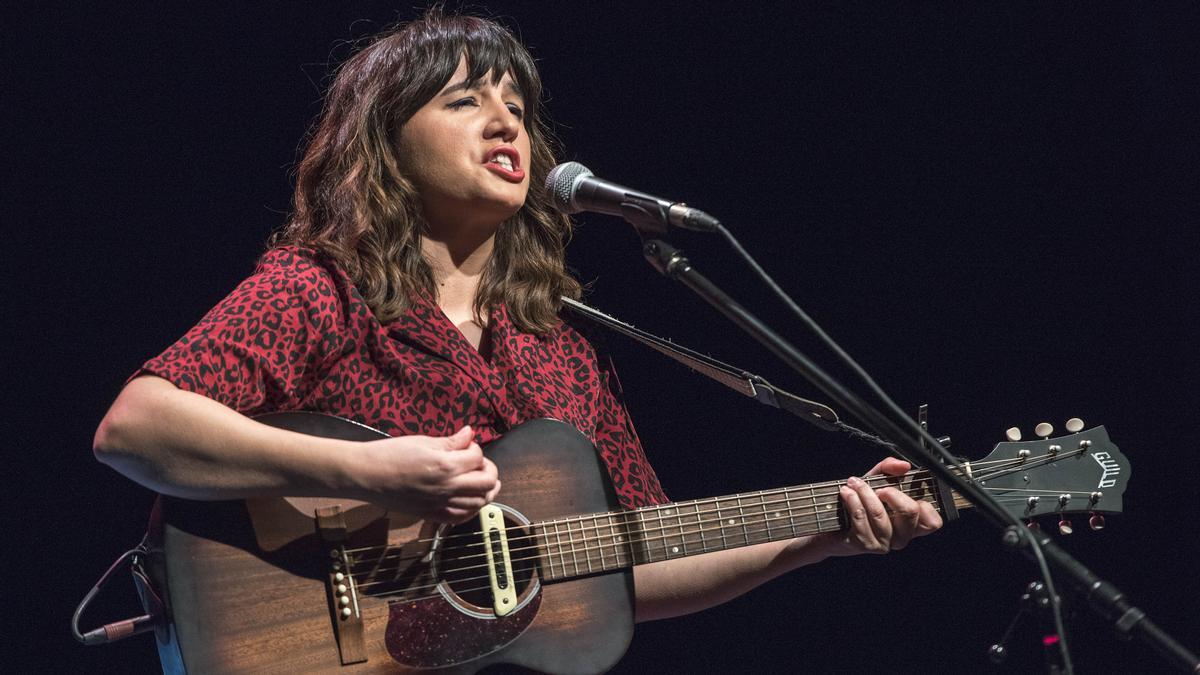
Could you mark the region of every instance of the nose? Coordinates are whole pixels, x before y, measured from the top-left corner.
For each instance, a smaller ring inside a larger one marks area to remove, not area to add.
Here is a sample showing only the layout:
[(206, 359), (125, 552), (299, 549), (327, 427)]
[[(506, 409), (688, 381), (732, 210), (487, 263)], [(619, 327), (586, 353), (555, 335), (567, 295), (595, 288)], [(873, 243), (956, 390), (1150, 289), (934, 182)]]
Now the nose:
[(489, 109), (489, 119), (484, 131), (485, 139), (500, 139), (504, 142), (510, 143), (514, 141), (520, 133), (521, 123), (517, 116), (508, 107), (504, 101), (494, 98), (488, 103)]

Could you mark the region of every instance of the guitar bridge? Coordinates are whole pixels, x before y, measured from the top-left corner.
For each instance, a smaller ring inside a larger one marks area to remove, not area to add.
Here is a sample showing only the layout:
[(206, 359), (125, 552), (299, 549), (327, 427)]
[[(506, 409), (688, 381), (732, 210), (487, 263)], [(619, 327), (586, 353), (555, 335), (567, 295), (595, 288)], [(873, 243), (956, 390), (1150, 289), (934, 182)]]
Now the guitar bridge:
[(334, 627), (342, 665), (366, 662), (368, 658), (364, 640), (363, 625), (356, 585), (350, 569), (350, 562), (344, 546), (348, 529), (340, 506), (320, 507), (315, 511), (316, 523), (319, 536), (328, 547), (330, 560), (327, 581), (328, 596), (331, 610), (334, 616)]

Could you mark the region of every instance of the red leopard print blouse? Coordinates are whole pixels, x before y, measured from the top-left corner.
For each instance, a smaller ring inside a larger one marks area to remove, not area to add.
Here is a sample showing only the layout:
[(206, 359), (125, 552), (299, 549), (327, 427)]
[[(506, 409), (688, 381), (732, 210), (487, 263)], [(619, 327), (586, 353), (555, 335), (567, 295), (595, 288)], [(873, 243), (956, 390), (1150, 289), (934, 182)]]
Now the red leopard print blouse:
[(547, 416), (571, 423), (593, 441), (607, 467), (622, 506), (630, 508), (667, 501), (648, 461), (619, 396), (619, 383), (610, 368), (601, 367), (594, 350), (581, 333), (564, 323), (543, 337), (521, 332), (510, 320), (503, 305), (490, 312), (491, 361), (485, 360), (429, 298), (419, 298), (404, 316), (384, 326), (376, 319), (348, 277), (327, 257), (308, 249), (283, 247), (266, 252), (255, 271), (184, 336), (138, 371), (165, 378), (180, 388), (205, 395), (247, 415), (283, 410), (313, 410), (352, 419), (392, 435), (445, 436), (470, 423), (480, 444), (487, 443), (522, 421)]

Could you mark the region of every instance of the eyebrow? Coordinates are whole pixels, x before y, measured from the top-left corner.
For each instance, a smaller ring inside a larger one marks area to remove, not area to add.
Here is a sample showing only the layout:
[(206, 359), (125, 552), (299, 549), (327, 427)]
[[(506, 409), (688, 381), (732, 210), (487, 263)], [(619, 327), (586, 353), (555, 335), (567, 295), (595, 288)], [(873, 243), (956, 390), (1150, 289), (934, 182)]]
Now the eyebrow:
[[(466, 80), (464, 80), (447, 87), (438, 94), (439, 97), (459, 92), (477, 89), (481, 80), (472, 84)], [(524, 100), (524, 94), (514, 80), (508, 79), (503, 86), (506, 91)]]

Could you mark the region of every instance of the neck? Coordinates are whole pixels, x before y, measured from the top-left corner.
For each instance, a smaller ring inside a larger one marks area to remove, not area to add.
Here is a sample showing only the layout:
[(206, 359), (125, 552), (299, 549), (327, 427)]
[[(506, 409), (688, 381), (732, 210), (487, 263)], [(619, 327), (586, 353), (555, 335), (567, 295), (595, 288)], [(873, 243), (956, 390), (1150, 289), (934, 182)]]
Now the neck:
[(453, 236), (422, 235), (422, 253), (432, 269), (437, 289), (438, 303), (448, 315), (472, 311), (481, 279), (493, 252), (494, 233), (485, 237), (468, 233), (458, 233)]
[[(534, 525), (541, 545), (542, 569), (547, 581), (561, 580), (641, 564), (846, 529), (846, 520), (839, 496), (840, 481), (814, 484), (646, 507), (631, 511), (603, 513), (544, 521)], [(900, 477), (875, 476), (864, 479), (875, 488), (894, 485), (914, 498), (937, 504), (932, 474), (925, 470), (916, 470)], [(959, 510), (971, 506), (956, 493), (953, 498)]]

